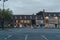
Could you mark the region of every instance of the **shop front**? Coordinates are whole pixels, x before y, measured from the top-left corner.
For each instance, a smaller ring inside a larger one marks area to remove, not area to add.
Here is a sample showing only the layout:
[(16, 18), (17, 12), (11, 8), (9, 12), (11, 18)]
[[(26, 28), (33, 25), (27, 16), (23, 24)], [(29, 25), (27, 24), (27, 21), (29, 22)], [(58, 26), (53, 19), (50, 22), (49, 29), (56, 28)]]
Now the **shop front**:
[(44, 20), (45, 26), (47, 28), (57, 28), (58, 26), (58, 17), (57, 16), (51, 17), (46, 16)]
[(39, 29), (40, 27), (40, 20), (36, 20), (36, 24)]
[(19, 27), (19, 20), (15, 20), (15, 27)]
[(27, 28), (29, 25), (30, 27), (30, 20), (20, 20), (20, 25), (21, 23), (22, 27)]
[(47, 15), (44, 19), (44, 23), (46, 28), (50, 27), (49, 26), (49, 17)]

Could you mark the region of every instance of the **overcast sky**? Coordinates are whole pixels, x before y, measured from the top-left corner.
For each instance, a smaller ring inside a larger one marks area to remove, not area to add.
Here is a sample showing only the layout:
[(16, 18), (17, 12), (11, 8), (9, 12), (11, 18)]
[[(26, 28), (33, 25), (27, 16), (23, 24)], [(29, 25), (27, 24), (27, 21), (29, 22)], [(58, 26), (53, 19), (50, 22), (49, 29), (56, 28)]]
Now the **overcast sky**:
[[(5, 2), (5, 8), (11, 8), (9, 9), (13, 11), (13, 14), (34, 14), (32, 13), (36, 14), (38, 12), (43, 10), (44, 8), (46, 12), (47, 11), (53, 12), (51, 11), (56, 12), (60, 12), (60, 0), (9, 0)], [(0, 1), (0, 8), (2, 8), (2, 1)]]

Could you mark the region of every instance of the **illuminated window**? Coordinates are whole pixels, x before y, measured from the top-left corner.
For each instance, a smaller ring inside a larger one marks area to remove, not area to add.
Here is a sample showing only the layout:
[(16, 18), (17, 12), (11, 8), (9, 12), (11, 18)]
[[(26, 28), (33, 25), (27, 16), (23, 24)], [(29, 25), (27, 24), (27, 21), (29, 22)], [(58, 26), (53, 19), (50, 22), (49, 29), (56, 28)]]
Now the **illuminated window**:
[(16, 20), (16, 23), (18, 23), (18, 20)]
[(45, 19), (49, 19), (48, 15), (47, 17), (46, 15)]
[(36, 25), (39, 25), (40, 24), (40, 20), (36, 20)]
[(25, 22), (23, 21), (25, 20), (20, 20), (21, 23)]
[(56, 17), (53, 18), (58, 19), (57, 15)]
[(54, 17), (54, 20), (57, 25), (58, 21), (58, 17), (56, 17), (58, 16)]
[(45, 23), (49, 23), (49, 17), (47, 15), (45, 18)]
[(26, 23), (26, 20), (24, 20), (24, 23)]
[(27, 23), (30, 23), (30, 20), (27, 20)]

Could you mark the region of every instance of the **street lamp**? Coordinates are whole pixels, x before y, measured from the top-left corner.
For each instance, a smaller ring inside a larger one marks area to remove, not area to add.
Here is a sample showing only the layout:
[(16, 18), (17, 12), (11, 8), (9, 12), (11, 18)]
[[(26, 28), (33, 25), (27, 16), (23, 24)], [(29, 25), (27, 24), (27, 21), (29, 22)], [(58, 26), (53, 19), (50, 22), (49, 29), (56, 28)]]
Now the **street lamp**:
[[(2, 31), (4, 28), (4, 16), (2, 13), (2, 22), (1, 20)], [(7, 0), (3, 0), (3, 12), (4, 14), (4, 2), (9, 1)], [(1, 1), (2, 0), (0, 0), (0, 1)]]

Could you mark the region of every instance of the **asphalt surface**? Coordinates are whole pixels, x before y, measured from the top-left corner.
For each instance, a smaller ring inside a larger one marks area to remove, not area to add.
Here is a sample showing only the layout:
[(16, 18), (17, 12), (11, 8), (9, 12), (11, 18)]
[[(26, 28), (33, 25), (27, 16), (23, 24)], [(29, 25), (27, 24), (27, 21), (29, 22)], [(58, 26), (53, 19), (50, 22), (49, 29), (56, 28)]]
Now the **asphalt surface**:
[(12, 29), (8, 29), (2, 30), (0, 32), (0, 40), (60, 40), (60, 29), (26, 29), (14, 28), (10, 28)]

